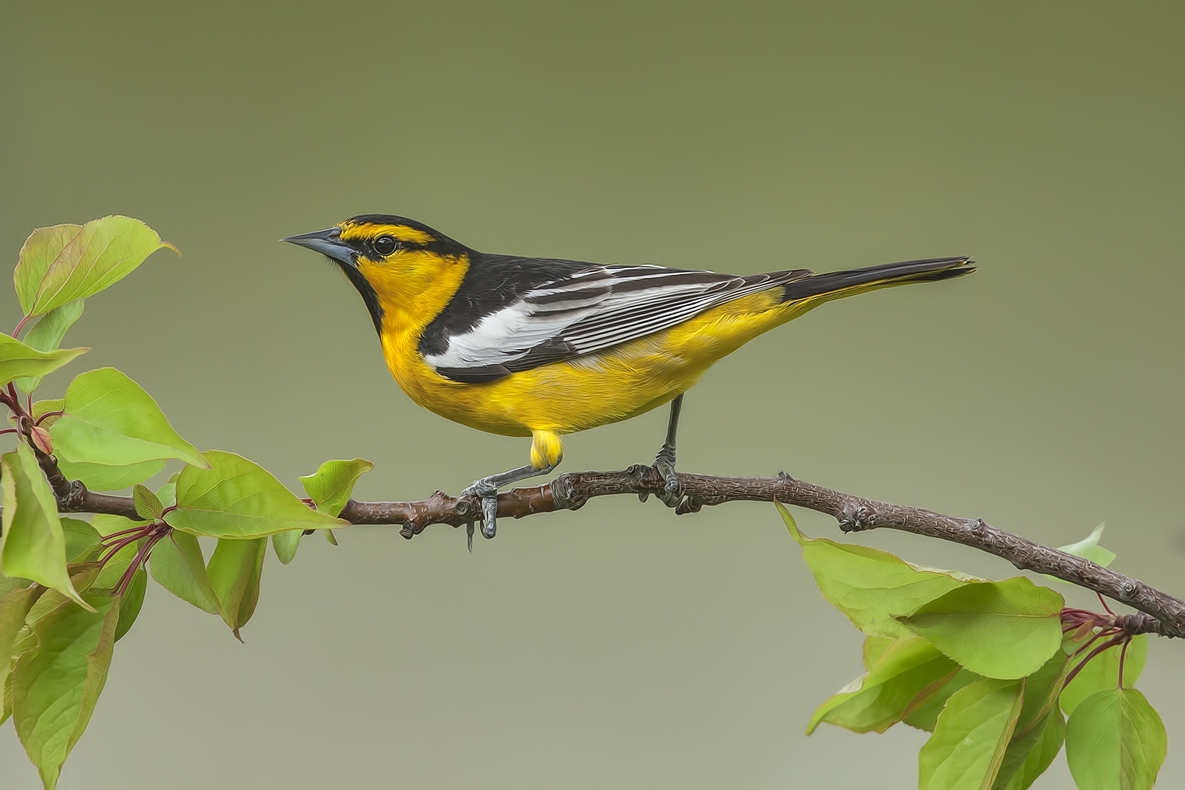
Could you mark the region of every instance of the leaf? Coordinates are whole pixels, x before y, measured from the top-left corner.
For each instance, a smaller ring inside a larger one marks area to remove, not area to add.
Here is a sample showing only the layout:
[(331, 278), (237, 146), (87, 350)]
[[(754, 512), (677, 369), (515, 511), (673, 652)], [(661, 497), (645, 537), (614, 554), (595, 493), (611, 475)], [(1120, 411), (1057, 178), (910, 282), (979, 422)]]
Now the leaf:
[(63, 532), (65, 544), (65, 556), (67, 564), (83, 560), (95, 549), (100, 545), (101, 537), (97, 531), (87, 522), (77, 519), (62, 517), (60, 521)]
[(842, 544), (826, 539), (809, 537), (801, 533), (788, 510), (779, 503), (775, 504), (795, 541), (802, 547), (804, 559), (814, 575), (818, 586), (825, 599), (847, 616), (858, 629), (871, 636), (902, 637), (910, 636), (911, 632), (893, 618), (912, 612), (921, 605), (965, 584), (962, 580), (940, 571), (920, 570), (890, 553), (855, 544)]
[[(1009, 746), (993, 789), (998, 788), (1005, 790), (1027, 790), (1048, 768), (1061, 750), (1065, 735), (1065, 718), (1059, 710), (1054, 710), (1037, 729), (1019, 738), (1014, 738)], [(1009, 759), (1014, 754), (1013, 746), (1018, 743), (1017, 750), (1025, 753), (1024, 761), (1018, 766), (1010, 764)], [(1006, 769), (1012, 778), (1004, 785), (1000, 785), (1000, 780), (1005, 774)]]
[(857, 732), (883, 732), (902, 718), (957, 671), (957, 666), (923, 639), (912, 637), (895, 641), (866, 674), (857, 679), (826, 701), (814, 712), (806, 731), (809, 736), (819, 724), (825, 722)]
[[(84, 300), (77, 300), (58, 307), (42, 317), (26, 336), (25, 343), (32, 348), (42, 352), (52, 352), (58, 349), (67, 331), (78, 319), (83, 314)], [(32, 393), (40, 384), (41, 376), (18, 378), (17, 385), (25, 393)]]
[(53, 262), (61, 255), (69, 243), (79, 235), (83, 227), (75, 224), (62, 224), (54, 226), (36, 229), (26, 240), (20, 251), (17, 265), (14, 271), (14, 284), (22, 310), (27, 315), (31, 314), (38, 286)]
[(1042, 667), (1025, 678), (1025, 699), (1016, 729), (1016, 734), (1021, 734), (1038, 728), (1047, 716), (1056, 709), (1058, 697), (1062, 691), (1070, 666), (1064, 653), (1058, 650)]
[(210, 614), (219, 614), (218, 599), (211, 585), (200, 545), (197, 538), (191, 534), (175, 530), (166, 538), (157, 543), (149, 561), (149, 567), (153, 578), (167, 590), (179, 598)]
[(133, 498), (137, 514), (146, 521), (158, 521), (162, 518), (164, 507), (155, 494), (142, 485), (135, 485), (133, 492)]
[[(1047, 761), (1041, 766), (1042, 757), (1035, 758), (1031, 765), (1029, 758), (1034, 749), (1041, 748), (1047, 736), (1046, 731), (1051, 721), (1055, 720), (1064, 724), (1057, 702), (1068, 668), (1065, 654), (1059, 650), (1038, 671), (1024, 679), (1024, 701), (1012, 738), (1008, 745), (993, 787), (1001, 790), (1009, 785), (1018, 773), (1026, 772), (1026, 766), (1034, 779), (1049, 766)], [(1059, 735), (1057, 750), (1049, 757), (1050, 762), (1060, 749), (1061, 740)]]
[(259, 597), (260, 582), (267, 542), (266, 537), (249, 540), (220, 539), (207, 567), (210, 583), (218, 599), (222, 618), (242, 642), (239, 631), (251, 618)]
[(307, 494), (317, 506), (318, 511), (334, 516), (338, 516), (349, 500), (355, 484), (361, 475), (373, 470), (374, 463), (356, 458), (351, 460), (332, 460), (324, 462), (314, 474), (299, 478)]
[(90, 611), (64, 603), (37, 621), (33, 628), (38, 646), (17, 658), (12, 673), (13, 719), (15, 727), (29, 757), (38, 768), (46, 788), (55, 787), (63, 763), (87, 725), (105, 683), (111, 659), (119, 610), (118, 600), (105, 596), (88, 596)]
[(303, 534), (303, 530), (290, 530), (288, 531), (276, 533), (271, 536), (273, 548), (281, 563), (287, 565), (293, 560), (298, 549), (300, 540)]
[(1098, 691), (1083, 700), (1068, 718), (1065, 740), (1067, 762), (1079, 790), (1145, 790), (1153, 786), (1167, 753), (1167, 738), (1161, 718), (1139, 690), (1111, 688)]
[(165, 465), (165, 460), (156, 460), (125, 466), (114, 466), (81, 462), (73, 462), (59, 455), (58, 460), (59, 468), (68, 479), (79, 480), (91, 491), (112, 491), (125, 489), (146, 481), (161, 471)]
[(1021, 709), (1023, 698), (1023, 681), (983, 678), (956, 692), (948, 701), (939, 718), (934, 732), (919, 752), (919, 790), (987, 790), (991, 787), (1001, 763)]
[(25, 578), (61, 592), (81, 605), (86, 606), (72, 585), (66, 567), (65, 539), (57, 511), (57, 503), (47, 481), (41, 472), (31, 448), (21, 441), (16, 450), (0, 457), (0, 483), (3, 493), (2, 535), (0, 539), (0, 569), (5, 575)]
[[(1060, 551), (1089, 560), (1103, 567), (1108, 567), (1116, 557), (1115, 553), (1103, 547), (1099, 543), (1106, 524), (1101, 523), (1092, 531), (1088, 537), (1075, 543), (1060, 547)], [(1056, 577), (1046, 574), (1042, 574), (1046, 578), (1064, 584), (1071, 584)]]
[(1087, 538), (1072, 544), (1060, 547), (1059, 550), (1069, 554), (1087, 559), (1103, 567), (1109, 566), (1116, 559), (1116, 554), (1098, 544), (1105, 527), (1101, 522), (1090, 534)]
[(884, 653), (896, 640), (888, 637), (866, 636), (863, 644), (862, 655), (862, 662), (866, 671), (870, 670)]
[(19, 300), (26, 315), (41, 315), (75, 300), (87, 298), (117, 282), (139, 266), (150, 254), (164, 247), (177, 251), (172, 245), (161, 241), (157, 233), (140, 221), (122, 216), (109, 216), (78, 226), (61, 226), (35, 231), (24, 244), (14, 275)]
[(51, 433), (59, 453), (71, 461), (114, 466), (126, 466), (154, 460), (175, 458), (192, 465), (205, 466), (205, 461), (195, 448), (176, 433), (152, 398), (137, 384), (115, 368), (101, 368), (80, 375), (69, 385), (65, 397), (65, 414), (54, 424)]
[(40, 352), (12, 337), (4, 334), (0, 334), (0, 386), (17, 379), (43, 376), (67, 364), (75, 358), (90, 349), (83, 348), (63, 349), (47, 352)]
[(129, 631), (140, 613), (143, 604), (147, 586), (147, 574), (142, 567), (134, 573), (127, 589), (120, 600), (120, 615), (114, 638), (117, 643)]
[[(1117, 688), (1119, 684), (1119, 660), (1122, 647), (1116, 647), (1107, 650), (1091, 659), (1085, 666), (1063, 690), (1060, 699), (1061, 709), (1070, 716), (1082, 701), (1099, 690)], [(1124, 687), (1134, 687), (1145, 665), (1148, 647), (1147, 635), (1141, 634), (1131, 638), (1124, 662)], [(1090, 651), (1088, 650), (1069, 660), (1070, 666), (1077, 666)]]
[(188, 465), (177, 479), (177, 508), (166, 514), (165, 520), (170, 526), (197, 534), (225, 538), (257, 538), (292, 529), (313, 529), (348, 526), (348, 522), (312, 510), (261, 467), (236, 454), (219, 451), (205, 453), (211, 468), (203, 470)]
[[(3, 696), (3, 690), (7, 684), (15, 656), (14, 648), (18, 635), (25, 624), (25, 620), (32, 607), (44, 593), (46, 588), (39, 586), (15, 589), (0, 600), (0, 696)], [(0, 705), (0, 724), (7, 720), (11, 713), (10, 703), (6, 702)]]
[[(59, 412), (63, 409), (64, 403), (63, 397), (56, 399), (47, 399), (35, 402), (33, 408), (31, 415), (36, 421), (41, 421), (41, 425), (46, 427), (51, 424), (51, 421), (56, 421), (57, 416), (44, 417), (51, 412)], [(44, 421), (41, 420), (45, 417)]]
[(170, 482), (165, 484), (157, 490), (156, 494), (158, 499), (164, 507), (173, 507), (176, 503), (176, 486), (175, 482)]
[(989, 678), (1017, 679), (1035, 672), (1058, 650), (1062, 639), (1060, 613), (1064, 603), (1062, 596), (1047, 588), (1036, 586), (1025, 577), (1015, 577), (1001, 582), (982, 582), (967, 584), (923, 605), (913, 614), (898, 619), (913, 632), (929, 640), (944, 653), (971, 671)]
[(937, 720), (946, 703), (953, 694), (982, 677), (961, 667), (958, 672), (944, 685), (932, 694), (903, 719), (905, 724), (928, 732), (933, 732), (937, 724)]

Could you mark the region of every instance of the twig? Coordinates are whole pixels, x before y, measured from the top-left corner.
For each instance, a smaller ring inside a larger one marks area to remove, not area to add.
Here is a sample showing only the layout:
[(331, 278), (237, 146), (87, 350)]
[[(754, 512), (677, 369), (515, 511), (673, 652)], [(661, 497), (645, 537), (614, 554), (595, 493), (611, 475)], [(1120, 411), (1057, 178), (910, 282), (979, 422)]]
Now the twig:
[[(1128, 634), (1149, 633), (1185, 639), (1185, 601), (1091, 562), (996, 528), (979, 519), (962, 519), (918, 508), (870, 500), (802, 481), (781, 473), (775, 478), (737, 478), (678, 473), (684, 497), (676, 513), (698, 512), (702, 507), (736, 501), (775, 501), (828, 514), (837, 519), (843, 532), (892, 529), (958, 543), (1001, 557), (1020, 569), (1047, 574), (1121, 602), (1140, 611), (1118, 618), (1116, 625)], [(623, 471), (567, 473), (539, 487), (513, 489), (498, 496), (498, 518), (519, 518), (539, 513), (579, 509), (590, 499), (602, 496), (655, 494), (664, 487), (663, 479), (653, 467), (635, 466)], [(460, 526), (479, 513), (476, 499), (455, 498), (438, 491), (430, 499), (414, 502), (348, 502), (340, 516), (356, 525), (400, 525), (402, 537), (411, 538), (433, 524)], [(77, 481), (66, 481), (51, 456), (37, 455), (54, 489), (62, 512), (108, 513), (138, 519), (132, 498), (92, 493)]]

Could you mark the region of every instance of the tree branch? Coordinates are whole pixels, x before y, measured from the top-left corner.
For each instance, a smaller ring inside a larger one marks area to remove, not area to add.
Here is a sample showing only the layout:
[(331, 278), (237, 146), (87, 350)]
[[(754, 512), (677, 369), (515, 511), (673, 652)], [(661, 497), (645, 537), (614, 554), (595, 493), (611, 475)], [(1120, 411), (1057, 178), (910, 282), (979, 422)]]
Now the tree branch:
[[(844, 532), (892, 529), (962, 544), (1005, 559), (1019, 569), (1047, 574), (1122, 602), (1144, 614), (1124, 615), (1119, 626), (1129, 633), (1150, 633), (1185, 639), (1185, 602), (1131, 578), (1088, 561), (993, 527), (980, 519), (962, 519), (918, 508), (867, 499), (795, 479), (781, 472), (776, 478), (739, 478), (677, 473), (684, 497), (676, 513), (697, 513), (702, 507), (736, 501), (776, 501), (834, 516)], [(591, 498), (632, 493), (644, 498), (661, 490), (665, 482), (653, 467), (635, 466), (623, 471), (567, 473), (542, 486), (515, 489), (498, 495), (498, 518), (519, 518), (539, 513), (579, 509)], [(462, 525), (481, 515), (476, 499), (455, 498), (438, 491), (430, 499), (414, 502), (348, 502), (340, 516), (356, 525), (401, 525), (401, 536), (409, 539), (432, 524)], [(51, 457), (46, 471), (64, 512), (110, 513), (138, 519), (132, 498), (91, 493), (79, 482), (65, 482)]]

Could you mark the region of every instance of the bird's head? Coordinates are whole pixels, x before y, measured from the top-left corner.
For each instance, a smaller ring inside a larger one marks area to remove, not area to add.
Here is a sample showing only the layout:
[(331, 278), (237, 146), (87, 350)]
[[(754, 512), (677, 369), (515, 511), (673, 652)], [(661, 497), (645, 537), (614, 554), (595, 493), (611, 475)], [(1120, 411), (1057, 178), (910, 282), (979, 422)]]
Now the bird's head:
[(283, 240), (324, 254), (340, 268), (360, 293), (380, 334), (385, 315), (397, 310), (414, 310), (416, 305), (428, 308), (447, 291), (446, 301), (455, 291), (468, 266), (471, 251), (467, 247), (417, 221), (393, 215), (359, 215), (325, 230), (291, 236)]

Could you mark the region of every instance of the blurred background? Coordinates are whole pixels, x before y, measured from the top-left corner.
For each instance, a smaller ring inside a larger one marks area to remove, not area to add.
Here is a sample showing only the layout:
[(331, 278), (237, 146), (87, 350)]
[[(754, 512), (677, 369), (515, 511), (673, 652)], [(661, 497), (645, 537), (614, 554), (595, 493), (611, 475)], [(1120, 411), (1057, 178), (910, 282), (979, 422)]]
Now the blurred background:
[[(357, 487), (359, 499), (417, 499), (522, 462), (528, 441), (480, 434), (415, 408), (390, 378), (358, 294), (324, 260), (276, 240), (367, 212), (407, 214), (484, 251), (751, 272), (804, 266), (827, 270), (939, 255), (975, 255), (981, 270), (967, 280), (882, 292), (832, 304), (754, 342), (718, 365), (687, 398), (679, 446), (682, 470), (737, 475), (789, 474), (854, 493), (973, 517), (1055, 546), (1080, 539), (1102, 520), (1117, 569), (1182, 596), (1185, 524), (1181, 511), (1182, 260), (1185, 10), (1173, 3), (467, 3), (11, 3), (0, 34), (0, 248), (10, 264), (32, 228), (120, 213), (143, 219), (185, 254), (158, 253), (131, 277), (90, 302), (66, 343), (93, 347), (79, 370), (114, 364), (152, 392), (180, 433), (200, 447), (239, 451), (292, 485), (328, 458), (366, 457), (378, 465)], [(152, 585), (139, 623), (117, 649), (109, 681), (88, 731), (65, 766), (60, 788), (358, 787), (623, 788), (913, 788), (922, 733), (902, 727), (882, 736), (802, 732), (813, 707), (860, 672), (860, 634), (824, 602), (771, 505), (733, 504), (686, 517), (625, 497), (505, 525), (466, 554), (463, 532), (439, 526), (406, 543), (392, 526), (344, 530), (339, 549), (309, 538), (291, 567), (268, 559), (260, 605), (240, 645), (222, 624)], [(612, 469), (651, 460), (663, 437), (665, 413), (569, 438), (563, 469)], [(1165, 718), (1171, 745), (1161, 785), (1185, 773), (1183, 646), (1156, 642), (1140, 685)], [(917, 562), (1003, 578), (1015, 571), (995, 558), (901, 533), (854, 537)], [(0, 787), (15, 790), (40, 786), (9, 724), (0, 731)], [(834, 521), (802, 511), (804, 531), (837, 536)], [(1072, 787), (1063, 756), (1037, 787)], [(16, 297), (0, 288), (0, 326), (17, 323)], [(62, 392), (70, 376), (57, 373), (41, 389), (45, 398)], [(1094, 608), (1094, 598), (1065, 587), (1070, 603)]]

